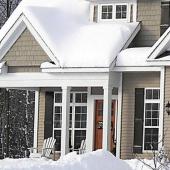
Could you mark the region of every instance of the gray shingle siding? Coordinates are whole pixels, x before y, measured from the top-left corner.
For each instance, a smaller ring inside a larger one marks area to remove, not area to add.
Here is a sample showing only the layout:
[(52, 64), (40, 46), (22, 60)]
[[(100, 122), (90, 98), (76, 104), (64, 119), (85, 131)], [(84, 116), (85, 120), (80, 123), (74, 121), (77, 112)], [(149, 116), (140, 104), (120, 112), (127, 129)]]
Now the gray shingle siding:
[(160, 35), (160, 31), (161, 15), (161, 0), (138, 0), (137, 11), (137, 21), (141, 21), (141, 30), (137, 36), (134, 42), (135, 46), (151, 46), (159, 39)]

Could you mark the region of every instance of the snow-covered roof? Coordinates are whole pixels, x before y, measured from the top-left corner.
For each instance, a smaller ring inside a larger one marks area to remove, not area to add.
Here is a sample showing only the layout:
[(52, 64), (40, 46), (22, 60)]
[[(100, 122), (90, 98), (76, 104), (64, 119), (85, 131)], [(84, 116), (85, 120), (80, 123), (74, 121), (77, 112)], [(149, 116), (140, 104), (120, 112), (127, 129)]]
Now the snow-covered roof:
[(58, 63), (56, 63), (58, 67), (109, 67), (112, 62), (130, 38), (138, 26), (139, 23), (113, 23), (94, 23), (90, 22), (89, 17), (90, 3), (84, 0), (47, 0), (27, 0), (23, 0), (4, 26), (0, 31), (0, 42), (3, 41), (4, 37), (8, 32), (20, 16), (24, 15), (36, 31), (41, 38), (52, 52)]
[(130, 66), (134, 67), (143, 66), (148, 66), (147, 59), (148, 56), (150, 52), (151, 48), (152, 47), (142, 47), (138, 48), (129, 48), (122, 51), (118, 54), (116, 62), (116, 66), (121, 67), (125, 66), (132, 67)]

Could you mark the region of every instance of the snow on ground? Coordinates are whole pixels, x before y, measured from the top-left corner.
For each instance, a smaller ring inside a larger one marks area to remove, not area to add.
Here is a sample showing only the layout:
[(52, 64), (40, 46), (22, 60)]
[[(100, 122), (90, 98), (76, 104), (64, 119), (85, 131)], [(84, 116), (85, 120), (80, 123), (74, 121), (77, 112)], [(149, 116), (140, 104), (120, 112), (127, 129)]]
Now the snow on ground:
[[(77, 155), (76, 152), (72, 152), (61, 158), (57, 161), (54, 161), (43, 158), (39, 159), (39, 158), (30, 159), (32, 158), (16, 159), (11, 159), (7, 158), (3, 160), (0, 161), (0, 170), (151, 170), (150, 168), (146, 166), (140, 161), (136, 159), (128, 160), (121, 160), (115, 157), (109, 152), (101, 150), (99, 150), (81, 155)], [(144, 160), (147, 164), (152, 166), (153, 168), (153, 161), (151, 160)], [(165, 170), (170, 170), (170, 168), (168, 169)], [(165, 169), (160, 169), (163, 170)]]
[(63, 157), (57, 161), (48, 160), (44, 159), (27, 159), (29, 158), (21, 159), (5, 159), (0, 161), (0, 170), (131, 170), (131, 169), (127, 163), (117, 158), (116, 158), (109, 152), (101, 150), (99, 150), (94, 152), (88, 153), (82, 155), (78, 155), (74, 152), (67, 155)]

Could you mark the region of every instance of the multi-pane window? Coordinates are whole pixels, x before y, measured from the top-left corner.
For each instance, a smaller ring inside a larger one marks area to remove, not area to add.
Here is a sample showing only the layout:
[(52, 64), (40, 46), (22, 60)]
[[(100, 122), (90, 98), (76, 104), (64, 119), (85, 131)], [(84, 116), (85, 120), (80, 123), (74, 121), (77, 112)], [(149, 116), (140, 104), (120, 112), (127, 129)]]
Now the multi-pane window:
[(58, 151), (60, 151), (61, 147), (61, 135), (62, 119), (62, 93), (60, 92), (55, 92), (54, 95), (54, 102), (53, 117), (53, 133), (55, 140), (56, 138), (55, 149)]
[(160, 103), (160, 90), (158, 89), (145, 89), (145, 104), (144, 121), (144, 150), (157, 150), (158, 148), (158, 139), (159, 125), (159, 121)]
[[(69, 140), (70, 150), (77, 150), (80, 146), (82, 140), (86, 139), (86, 134), (87, 114), (87, 93), (85, 92), (71, 92), (70, 95), (70, 108), (69, 119), (70, 117), (69, 126), (69, 130), (70, 128), (69, 135)], [(58, 151), (60, 151), (61, 147), (61, 137), (62, 117), (62, 93), (60, 92), (55, 92), (54, 95), (54, 123), (53, 128), (54, 126), (54, 131), (53, 133), (56, 140), (56, 144), (55, 144), (57, 152)]]
[(72, 119), (72, 120), (70, 118), (70, 122), (72, 121), (72, 126), (70, 127), (71, 133), (71, 147), (73, 150), (77, 150), (80, 146), (82, 140), (86, 139), (86, 134), (87, 116), (87, 93), (85, 92), (75, 92), (70, 94), (72, 94), (72, 100), (70, 100), (70, 106), (72, 109), (72, 115), (70, 112)]
[(116, 19), (126, 19), (127, 17), (127, 5), (116, 5)]
[(111, 5), (103, 5), (102, 8), (102, 12), (101, 16), (102, 14), (101, 18), (104, 19), (112, 19), (113, 11), (113, 6)]

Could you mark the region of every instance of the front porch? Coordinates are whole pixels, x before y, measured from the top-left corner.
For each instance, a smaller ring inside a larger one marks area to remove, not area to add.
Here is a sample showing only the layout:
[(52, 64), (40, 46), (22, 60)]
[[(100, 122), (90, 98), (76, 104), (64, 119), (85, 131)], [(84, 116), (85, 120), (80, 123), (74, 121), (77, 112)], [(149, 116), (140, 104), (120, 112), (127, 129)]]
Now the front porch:
[[(86, 151), (88, 152), (100, 148), (111, 151), (111, 147), (115, 147), (116, 142), (116, 155), (119, 156), (120, 146), (120, 127), (119, 123), (120, 119), (119, 112), (120, 114), (121, 96), (121, 74), (117, 73), (76, 73), (55, 74), (39, 73), (30, 74), (24, 73), (10, 73), (5, 75), (0, 75), (0, 86), (8, 88), (21, 88), (35, 90), (35, 104), (34, 127), (34, 147), (38, 147), (40, 152), (41, 150), (44, 138), (54, 136), (57, 140), (56, 145), (56, 151), (64, 155), (71, 151), (76, 150), (80, 147), (81, 140), (86, 139)], [(101, 101), (103, 103), (98, 107), (102, 107), (100, 112), (102, 119), (97, 122), (96, 115), (96, 105), (97, 101)], [(114, 110), (115, 117), (113, 122), (111, 124), (112, 114), (112, 100), (115, 101)], [(100, 137), (97, 140), (100, 140), (97, 147), (96, 138), (97, 129), (104, 129), (99, 134)], [(110, 135), (112, 130), (112, 136)]]

